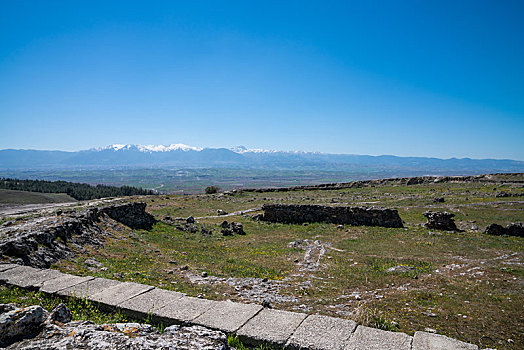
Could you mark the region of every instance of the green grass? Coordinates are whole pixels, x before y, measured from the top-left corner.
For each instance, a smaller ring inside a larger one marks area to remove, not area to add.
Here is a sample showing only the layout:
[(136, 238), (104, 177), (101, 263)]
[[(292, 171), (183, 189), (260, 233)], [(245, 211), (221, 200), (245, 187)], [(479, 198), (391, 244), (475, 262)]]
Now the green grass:
[(48, 311), (52, 310), (62, 302), (69, 308), (73, 315), (73, 320), (88, 320), (98, 324), (128, 322), (127, 318), (122, 313), (106, 313), (100, 311), (97, 304), (86, 299), (74, 298), (76, 297), (63, 298), (53, 297), (38, 291), (30, 291), (16, 287), (12, 287), (0, 286), (0, 299), (2, 303), (13, 303), (19, 306), (24, 306), (39, 305)]

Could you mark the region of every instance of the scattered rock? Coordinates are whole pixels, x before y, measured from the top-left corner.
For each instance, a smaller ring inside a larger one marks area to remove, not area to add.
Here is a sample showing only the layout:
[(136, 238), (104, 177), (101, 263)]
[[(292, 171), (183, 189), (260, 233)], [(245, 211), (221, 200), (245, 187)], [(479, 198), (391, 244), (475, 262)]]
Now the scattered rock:
[(456, 231), (458, 230), (454, 221), (453, 218), (456, 214), (445, 212), (439, 212), (427, 211), (422, 214), (426, 217), (428, 221), (424, 226), (430, 229), (435, 229), (451, 231)]
[(232, 236), (233, 234), (233, 232), (229, 229), (225, 228), (221, 230), (222, 235), (225, 236)]
[(203, 277), (204, 278), (208, 277), (208, 273), (204, 271), (201, 273), (202, 278)]
[(438, 198), (434, 198), (433, 202), (436, 203), (443, 203), (445, 202), (445, 198), (443, 197), (436, 197)]
[(72, 312), (65, 306), (66, 305), (62, 303), (57, 306), (57, 307), (53, 309), (49, 316), (49, 320), (58, 322), (63, 323), (67, 323), (71, 321), (72, 321)]
[(94, 258), (87, 258), (84, 263), (88, 266), (98, 268), (102, 268), (104, 265), (96, 259)]
[(397, 266), (391, 267), (385, 270), (387, 272), (394, 273), (392, 272), (399, 273), (406, 273), (411, 272), (415, 270), (415, 268), (411, 266), (404, 266), (401, 265)]
[(217, 211), (217, 215), (221, 216), (223, 215), (227, 215), (228, 213), (226, 211), (219, 209)]
[(190, 216), (186, 219), (186, 223), (189, 224), (194, 224), (195, 222), (195, 220), (193, 216)]
[(245, 233), (243, 229), (243, 225), (244, 224), (240, 223), (231, 222), (230, 227), (233, 233), (241, 235), (245, 235)]

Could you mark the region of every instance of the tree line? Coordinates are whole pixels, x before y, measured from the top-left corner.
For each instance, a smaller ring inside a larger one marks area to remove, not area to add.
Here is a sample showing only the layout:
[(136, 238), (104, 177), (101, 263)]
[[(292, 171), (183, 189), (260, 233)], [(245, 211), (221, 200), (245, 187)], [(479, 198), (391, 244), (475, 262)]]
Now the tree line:
[(65, 193), (78, 200), (87, 200), (108, 197), (128, 196), (139, 195), (152, 195), (157, 193), (153, 191), (125, 185), (120, 187), (104, 185), (97, 185), (95, 186), (83, 183), (75, 183), (64, 181), (27, 180), (7, 178), (0, 178), (0, 188), (5, 189), (35, 192), (50, 193)]

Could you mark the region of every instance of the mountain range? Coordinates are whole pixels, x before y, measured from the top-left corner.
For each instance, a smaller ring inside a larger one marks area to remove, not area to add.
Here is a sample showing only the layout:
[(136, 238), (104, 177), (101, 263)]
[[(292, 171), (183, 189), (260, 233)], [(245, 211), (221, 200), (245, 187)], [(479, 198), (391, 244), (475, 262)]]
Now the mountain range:
[(133, 168), (148, 167), (176, 167), (180, 168), (219, 167), (264, 169), (339, 170), (374, 169), (395, 169), (425, 171), (429, 174), (450, 172), (467, 174), (476, 173), (511, 172), (524, 172), (524, 161), (505, 159), (484, 159), (456, 158), (444, 159), (424, 157), (402, 157), (390, 155), (375, 156), (346, 154), (331, 154), (315, 152), (262, 150), (258, 149), (248, 149), (242, 146), (231, 148), (205, 148), (193, 147), (181, 144), (161, 145), (129, 145), (116, 144), (104, 147), (72, 152), (62, 151), (7, 149), (0, 150), (0, 169), (51, 169), (96, 168), (105, 169), (119, 167)]

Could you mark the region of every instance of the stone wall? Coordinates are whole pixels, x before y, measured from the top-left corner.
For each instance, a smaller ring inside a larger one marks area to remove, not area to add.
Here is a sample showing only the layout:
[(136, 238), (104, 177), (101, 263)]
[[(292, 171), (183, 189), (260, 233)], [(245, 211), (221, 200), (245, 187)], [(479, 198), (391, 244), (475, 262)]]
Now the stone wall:
[(290, 205), (272, 204), (263, 206), (264, 214), (261, 219), (265, 221), (273, 222), (297, 224), (308, 222), (324, 222), (338, 224), (349, 224), (357, 226), (376, 226), (397, 228), (403, 226), (402, 220), (399, 215), (397, 210), (372, 207), (354, 207), (332, 206), (310, 205)]

